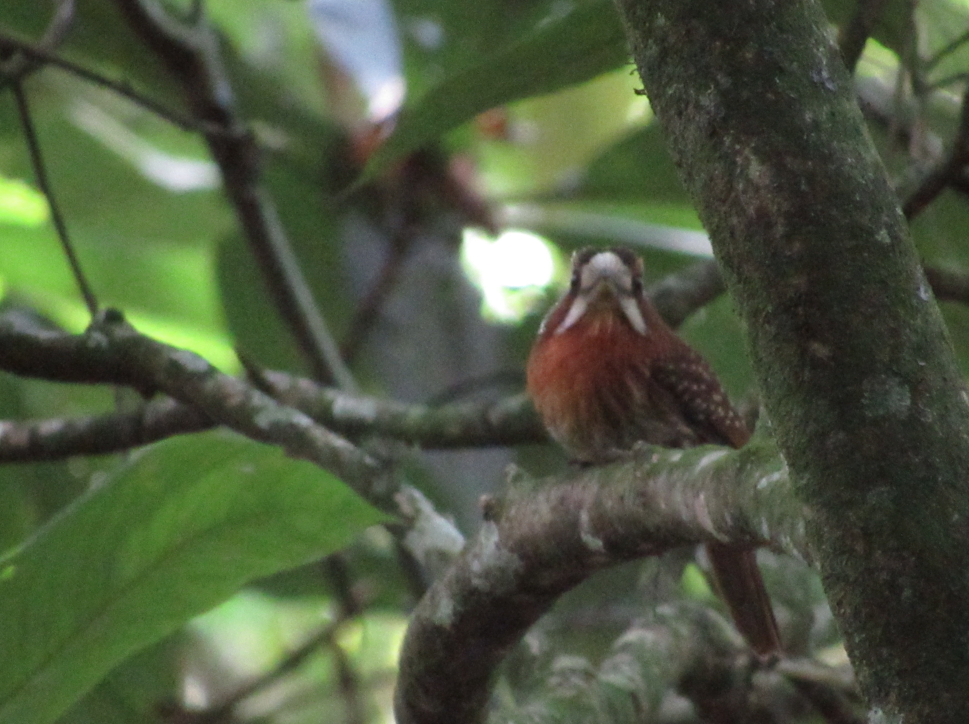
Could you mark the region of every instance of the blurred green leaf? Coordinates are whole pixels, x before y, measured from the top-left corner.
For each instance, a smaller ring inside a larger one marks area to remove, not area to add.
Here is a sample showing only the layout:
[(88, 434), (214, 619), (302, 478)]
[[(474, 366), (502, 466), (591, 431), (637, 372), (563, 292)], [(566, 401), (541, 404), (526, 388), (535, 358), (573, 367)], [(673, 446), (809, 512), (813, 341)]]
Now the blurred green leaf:
[(166, 720), (159, 705), (176, 700), (179, 695), (180, 672), (183, 655), (182, 647), (184, 635), (176, 634), (135, 654), (112, 672), (58, 720), (59, 724), (164, 724)]
[(290, 460), (279, 450), (220, 432), (165, 441), (137, 455), (107, 482), (81, 498), (19, 550), (0, 561), (0, 619), (8, 623), (0, 629), (0, 723), (5, 724), (41, 724), (52, 721), (127, 656), (166, 635), (193, 616), (222, 601), (249, 580), (313, 560), (343, 546), (358, 532), (382, 517), (330, 474), (304, 462)]
[(590, 198), (607, 200), (613, 203), (627, 200), (653, 204), (676, 204), (692, 209), (692, 201), (682, 184), (666, 145), (666, 141), (659, 123), (653, 122), (624, 136), (598, 156), (588, 167), (576, 196), (580, 198)]
[[(899, 53), (904, 52), (909, 34), (909, 24), (908, 19), (913, 7), (911, 0), (887, 0), (873, 31), (872, 36), (884, 45)], [(831, 22), (839, 26), (847, 23), (858, 11), (859, 4), (858, 0), (822, 0), (822, 4)]]
[(571, 11), (538, 24), (531, 32), (484, 56), (477, 64), (448, 76), (442, 82), (400, 113), (393, 134), (371, 159), (364, 173), (364, 179), (373, 178), (403, 156), (438, 139), (450, 130), (488, 109), (523, 98), (551, 92), (560, 88), (587, 80), (622, 65), (629, 58), (624, 34), (612, 1), (595, 0), (575, 6)]

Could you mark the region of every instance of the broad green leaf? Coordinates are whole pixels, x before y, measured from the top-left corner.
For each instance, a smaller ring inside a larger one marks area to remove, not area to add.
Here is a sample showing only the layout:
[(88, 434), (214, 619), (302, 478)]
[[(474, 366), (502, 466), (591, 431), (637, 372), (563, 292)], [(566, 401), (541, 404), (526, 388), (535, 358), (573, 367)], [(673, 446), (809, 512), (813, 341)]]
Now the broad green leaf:
[(166, 719), (160, 704), (178, 700), (181, 676), (184, 672), (185, 656), (189, 637), (182, 632), (177, 633), (137, 653), (116, 668), (85, 696), (58, 719), (58, 724), (165, 724)]
[(664, 203), (692, 207), (692, 200), (684, 188), (672, 159), (669, 154), (665, 138), (659, 123), (653, 122), (624, 136), (598, 156), (588, 167), (574, 198), (599, 199), (614, 202), (623, 200), (654, 204)]
[(365, 171), (365, 178), (372, 178), (407, 153), (433, 142), (452, 129), (490, 108), (516, 100), (546, 93), (589, 79), (625, 64), (629, 56), (624, 34), (613, 4), (608, 0), (596, 0), (574, 7), (571, 11), (540, 24), (529, 33), (483, 57), (477, 64), (451, 75), (401, 112), (393, 134), (372, 158)]
[(190, 618), (216, 605), (250, 580), (313, 560), (345, 545), (355, 533), (380, 520), (380, 515), (333, 476), (307, 463), (288, 459), (277, 449), (219, 432), (165, 441), (134, 456), (113, 477), (77, 501), (17, 551), (0, 562), (0, 724), (45, 724), (52, 721), (130, 654), (162, 638)]

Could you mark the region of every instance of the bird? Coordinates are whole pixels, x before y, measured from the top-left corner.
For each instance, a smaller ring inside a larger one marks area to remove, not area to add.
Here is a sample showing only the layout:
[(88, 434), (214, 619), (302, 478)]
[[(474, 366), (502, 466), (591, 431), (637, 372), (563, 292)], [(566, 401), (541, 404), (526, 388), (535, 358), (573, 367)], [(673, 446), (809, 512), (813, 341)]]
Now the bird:
[[(750, 439), (750, 431), (705, 359), (672, 331), (645, 292), (642, 261), (632, 250), (622, 247), (580, 249), (573, 254), (569, 289), (543, 320), (526, 365), (527, 390), (549, 434), (577, 464), (596, 465), (614, 461), (641, 443), (679, 449), (714, 443), (740, 449)], [(757, 564), (754, 549), (715, 542), (705, 544), (714, 582), (736, 626), (752, 650), (762, 657), (777, 656), (781, 650), (780, 636), (769, 597)]]

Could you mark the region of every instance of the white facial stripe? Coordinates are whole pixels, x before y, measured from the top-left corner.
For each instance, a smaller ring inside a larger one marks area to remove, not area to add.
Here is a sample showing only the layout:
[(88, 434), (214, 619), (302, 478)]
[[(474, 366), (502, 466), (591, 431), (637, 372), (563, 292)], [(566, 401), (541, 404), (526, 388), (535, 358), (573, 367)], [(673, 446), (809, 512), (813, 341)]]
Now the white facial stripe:
[(624, 295), (620, 297), (620, 304), (623, 311), (628, 320), (634, 329), (643, 336), (647, 333), (647, 326), (636, 299)]
[(583, 296), (578, 296), (572, 303), (568, 313), (563, 321), (559, 325), (555, 331), (555, 335), (565, 331), (575, 324), (584, 314), (587, 310), (588, 306), (588, 300)]

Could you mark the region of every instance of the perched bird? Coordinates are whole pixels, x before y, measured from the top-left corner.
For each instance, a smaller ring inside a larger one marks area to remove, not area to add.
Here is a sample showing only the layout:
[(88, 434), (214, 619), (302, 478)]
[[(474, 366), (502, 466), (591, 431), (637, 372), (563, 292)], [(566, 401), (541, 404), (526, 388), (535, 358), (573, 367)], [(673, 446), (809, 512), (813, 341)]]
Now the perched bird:
[[(527, 363), (527, 389), (550, 434), (575, 461), (588, 464), (609, 462), (640, 441), (676, 449), (711, 443), (741, 448), (751, 435), (705, 360), (670, 329), (643, 290), (642, 261), (628, 248), (586, 249), (574, 253), (570, 289), (545, 317)], [(716, 583), (736, 625), (753, 650), (764, 657), (780, 652), (777, 624), (752, 550), (710, 542), (706, 547)]]

